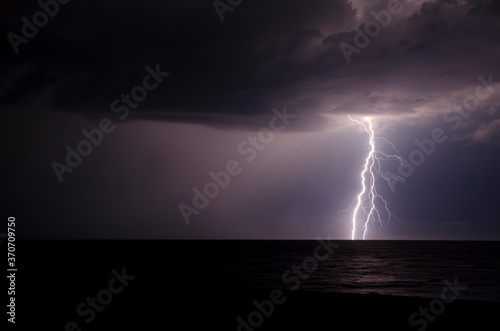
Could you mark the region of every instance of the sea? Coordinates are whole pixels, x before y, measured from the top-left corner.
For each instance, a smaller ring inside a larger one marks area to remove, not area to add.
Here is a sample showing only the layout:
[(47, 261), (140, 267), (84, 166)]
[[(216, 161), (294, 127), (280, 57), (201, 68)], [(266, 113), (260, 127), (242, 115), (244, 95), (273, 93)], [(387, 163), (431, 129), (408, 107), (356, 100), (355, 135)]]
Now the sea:
[[(331, 248), (329, 253), (318, 240), (249, 240), (244, 241), (206, 241), (201, 251), (197, 252), (195, 268), (188, 253), (182, 256), (185, 261), (176, 261), (181, 267), (176, 269), (176, 277), (181, 282), (213, 287), (259, 289), (272, 288), (327, 292), (370, 294), (432, 298), (440, 298), (442, 292), (450, 283), (461, 288), (457, 300), (472, 300), (500, 302), (500, 242), (488, 241), (359, 241), (333, 240), (329, 241)], [(315, 258), (315, 252), (322, 256), (321, 260)], [(328, 259), (323, 257), (328, 252)]]

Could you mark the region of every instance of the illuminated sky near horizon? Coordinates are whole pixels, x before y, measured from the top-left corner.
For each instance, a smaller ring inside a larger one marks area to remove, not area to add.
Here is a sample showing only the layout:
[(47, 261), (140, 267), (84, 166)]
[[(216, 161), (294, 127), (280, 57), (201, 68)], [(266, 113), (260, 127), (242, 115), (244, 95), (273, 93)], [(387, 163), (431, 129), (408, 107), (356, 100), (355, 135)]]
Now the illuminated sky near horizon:
[[(366, 32), (366, 24), (375, 19), (370, 13), (388, 9), (388, 1), (244, 1), (220, 21), (210, 1), (152, 1), (70, 3), (60, 7), (59, 13), (15, 54), (7, 38), (1, 43), (0, 107), (7, 120), (2, 122), (7, 144), (6, 188), (3, 198), (12, 213), (27, 220), (22, 230), (26, 238), (249, 238), (292, 239), (327, 237), (350, 239), (350, 213), (342, 213), (359, 191), (358, 175), (368, 151), (367, 136), (346, 117), (371, 116), (376, 134), (388, 138), (406, 159), (417, 147), (414, 141), (429, 138), (434, 129), (442, 128), (448, 138), (392, 192), (386, 185), (383, 190), (399, 220), (384, 231), (371, 230), (370, 239), (500, 239), (500, 227), (496, 210), (500, 196), (500, 83), (499, 2), (463, 0), (401, 1), (402, 12), (391, 16), (391, 21), (348, 64), (339, 46), (343, 41), (353, 46), (357, 28)], [(117, 128), (59, 184), (50, 163), (55, 160), (64, 162), (66, 145), (75, 146), (83, 137), (81, 130), (96, 128), (103, 117), (111, 117)], [(239, 160), (242, 170), (187, 226), (179, 210), (179, 203), (192, 203), (194, 188), (201, 188), (210, 181), (209, 172), (223, 170), (230, 160)], [(123, 122), (109, 109), (112, 101), (142, 82), (146, 67), (157, 65), (170, 74)], [(238, 146), (270, 123), (273, 108), (284, 109), (297, 116), (250, 163), (238, 151)], [(35, 0), (8, 4), (0, 22), (4, 37), (9, 31), (20, 33), (23, 16), (31, 17), (39, 8)], [(484, 98), (473, 112), (466, 112), (463, 101), (477, 94), (478, 85)], [(477, 77), (491, 75), (494, 82), (485, 87)], [(397, 164), (387, 163), (387, 171), (397, 171)]]

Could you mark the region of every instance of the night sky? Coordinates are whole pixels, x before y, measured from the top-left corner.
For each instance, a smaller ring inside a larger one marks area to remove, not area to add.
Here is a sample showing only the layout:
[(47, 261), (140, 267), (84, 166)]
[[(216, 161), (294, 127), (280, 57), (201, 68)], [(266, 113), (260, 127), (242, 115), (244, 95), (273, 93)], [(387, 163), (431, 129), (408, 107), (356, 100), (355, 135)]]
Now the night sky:
[[(500, 1), (488, 0), (356, 0), (334, 1), (264, 0), (87, 1), (47, 0), (49, 14), (40, 14), (40, 4), (33, 0), (6, 2), (1, 11), (0, 88), (3, 142), (2, 193), (4, 216), (16, 216), (18, 238), (42, 239), (111, 238), (192, 239), (314, 239), (319, 236), (350, 240), (352, 209), (344, 213), (361, 189), (360, 176), (369, 148), (368, 135), (347, 116), (363, 121), (369, 115), (377, 137), (384, 137), (395, 145), (400, 157), (420, 164), (405, 169), (404, 181), (393, 182), (394, 190), (381, 179), (376, 184), (396, 217), (386, 229), (370, 226), (367, 239), (421, 239), (500, 240)], [(201, 193), (219, 171), (232, 171), (228, 181), (211, 189), (220, 191), (201, 209), (194, 207), (193, 199), (197, 188)], [(383, 162), (383, 173), (400, 175), (397, 161)], [(180, 210), (182, 204), (195, 211), (187, 223)], [(77, 153), (78, 145), (85, 155), (69, 157), (75, 167), (67, 164), (68, 149)], [(376, 146), (387, 153), (394, 152), (382, 138)], [(416, 142), (427, 142), (435, 140), (425, 153)]]

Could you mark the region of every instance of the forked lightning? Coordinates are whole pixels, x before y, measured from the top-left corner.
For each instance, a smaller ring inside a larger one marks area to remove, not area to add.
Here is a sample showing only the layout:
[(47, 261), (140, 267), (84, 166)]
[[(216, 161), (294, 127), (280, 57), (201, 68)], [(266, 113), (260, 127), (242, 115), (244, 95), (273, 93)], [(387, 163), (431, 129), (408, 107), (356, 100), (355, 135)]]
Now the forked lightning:
[(377, 151), (375, 141), (377, 139), (383, 140), (386, 144), (390, 145), (392, 149), (398, 152), (393, 144), (383, 137), (375, 137), (371, 121), (369, 117), (364, 118), (368, 125), (349, 116), (350, 120), (362, 126), (369, 136), (369, 141), (370, 149), (365, 161), (363, 169), (360, 175), (362, 189), (351, 205), (355, 203), (352, 219), (352, 232), (351, 236), (353, 240), (356, 239), (357, 225), (357, 221), (363, 221), (363, 241), (366, 237), (369, 223), (378, 223), (379, 227), (385, 229), (390, 222), (392, 218), (395, 218), (394, 214), (390, 211), (388, 202), (378, 192), (376, 186), (376, 179), (377, 175), (389, 184), (392, 190), (394, 190), (393, 184), (394, 178), (385, 176), (382, 171), (382, 161), (391, 160), (395, 160), (401, 163), (403, 162), (399, 156), (395, 155), (390, 155), (380, 151)]

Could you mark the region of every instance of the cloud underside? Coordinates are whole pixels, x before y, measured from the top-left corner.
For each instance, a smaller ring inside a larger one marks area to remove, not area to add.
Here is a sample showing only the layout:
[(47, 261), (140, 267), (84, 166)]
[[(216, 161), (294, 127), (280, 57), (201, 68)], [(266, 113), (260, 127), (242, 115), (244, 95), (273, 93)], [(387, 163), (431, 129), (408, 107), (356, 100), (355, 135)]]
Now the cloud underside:
[[(463, 100), (474, 93), (479, 83), (478, 77), (493, 74), (493, 81), (500, 81), (498, 58), (500, 47), (498, 36), (500, 8), (499, 1), (446, 0), (426, 1), (400, 1), (400, 12), (390, 15), (390, 22), (377, 33), (368, 31), (376, 22), (374, 14), (388, 10), (388, 1), (366, 1), (362, 0), (319, 2), (283, 1), (258, 1), (243, 3), (224, 15), (225, 19), (221, 23), (211, 3), (203, 1), (170, 2), (166, 3), (154, 1), (120, 4), (120, 11), (107, 3), (74, 3), (60, 8), (60, 13), (14, 56), (9, 44), (3, 53), (12, 55), (1, 68), (2, 76), (0, 91), (3, 107), (25, 109), (46, 109), (75, 112), (97, 118), (109, 112), (111, 102), (141, 83), (147, 65), (158, 64), (171, 75), (132, 112), (130, 119), (203, 123), (214, 126), (253, 125), (273, 108), (286, 106), (313, 119), (307, 123), (319, 123), (318, 114), (367, 114), (411, 118), (433, 118), (447, 112), (463, 109)], [(498, 113), (500, 85), (492, 84), (495, 91), (479, 105), (481, 121), (467, 134), (475, 141), (486, 141), (499, 130)], [(2, 23), (7, 31), (20, 32), (22, 21), (11, 18)], [(358, 49), (349, 56), (350, 64), (340, 46), (342, 42)], [(360, 30), (370, 39), (364, 47), (355, 47)], [(29, 14), (29, 10), (19, 8), (19, 18)]]

